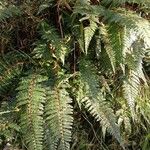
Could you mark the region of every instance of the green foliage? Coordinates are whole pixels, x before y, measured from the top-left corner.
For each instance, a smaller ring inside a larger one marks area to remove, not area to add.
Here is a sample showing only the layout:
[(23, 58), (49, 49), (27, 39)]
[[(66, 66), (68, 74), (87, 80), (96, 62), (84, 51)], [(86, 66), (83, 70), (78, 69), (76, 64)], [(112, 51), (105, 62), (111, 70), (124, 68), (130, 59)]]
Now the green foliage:
[[(18, 113), (18, 109), (16, 108), (14, 108), (14, 106), (13, 102), (4, 102), (1, 104), (0, 117), (0, 141), (3, 141), (4, 138), (6, 141), (11, 141), (11, 142), (15, 139), (16, 133), (17, 132), (21, 131), (20, 130), (20, 128), (16, 121), (17, 117), (15, 114), (17, 111)], [(0, 144), (1, 146), (1, 142)]]
[(18, 109), (21, 109), (20, 122), (21, 130), (23, 134), (24, 138), (25, 141), (29, 149), (36, 150), (42, 150), (43, 132), (43, 119), (42, 114), (43, 116), (43, 111), (46, 94), (45, 89), (43, 89), (40, 83), (44, 81), (45, 79), (45, 77), (39, 75), (33, 74), (26, 77), (24, 77), (20, 83), (19, 87), (16, 89), (19, 91), (17, 95), (17, 105)]
[(68, 88), (68, 84), (66, 83), (60, 83), (62, 84), (57, 83), (59, 84), (51, 88), (48, 88), (45, 112), (46, 120), (47, 131), (50, 137), (51, 137), (50, 141), (47, 141), (47, 144), (50, 149), (57, 149), (57, 147), (62, 150), (66, 150), (70, 149), (70, 145), (69, 142), (71, 142), (71, 132), (73, 121), (73, 116), (72, 118), (73, 112), (73, 108), (71, 104), (72, 102), (72, 100), (69, 95), (66, 88)]
[[(8, 141), (15, 146), (17, 145), (23, 149), (34, 150), (56, 150), (83, 149), (88, 148), (83, 143), (91, 142), (88, 149), (100, 147), (103, 149), (108, 149), (113, 145), (112, 149), (126, 148), (130, 149), (130, 143), (136, 143), (135, 149), (147, 149), (149, 140), (149, 131), (150, 119), (149, 115), (150, 105), (149, 99), (150, 95), (149, 88), (149, 73), (150, 25), (147, 14), (149, 3), (148, 1), (134, 0), (121, 0), (117, 1), (113, 0), (107, 0), (98, 1), (88, 0), (80, 1), (60, 0), (56, 2), (52, 0), (38, 1), (24, 1), (19, 3), (7, 0), (0, 2), (0, 22), (2, 23), (1, 40), (2, 48), (0, 52), (0, 122), (0, 138), (3, 148)], [(79, 134), (79, 138), (75, 136), (80, 130), (81, 125), (85, 136)], [(91, 132), (84, 133), (90, 129)], [(82, 138), (81, 143), (78, 139)]]
[(52, 59), (49, 57), (52, 57), (56, 59), (58, 60), (56, 61), (61, 61), (64, 65), (65, 57), (66, 53), (68, 53), (68, 49), (64, 42), (62, 40), (59, 36), (55, 29), (47, 24), (46, 22), (42, 22), (39, 26), (40, 26), (41, 39), (42, 43), (38, 43), (36, 48), (35, 48), (33, 52), (35, 53), (34, 59), (35, 58), (43, 58), (45, 60), (49, 61)]
[(97, 25), (95, 21), (97, 19), (91, 16), (91, 17), (90, 19), (89, 17), (90, 25), (84, 28), (84, 41), (85, 47), (84, 45), (85, 49), (85, 53), (87, 54), (88, 53), (88, 49), (93, 36), (94, 36), (95, 32), (97, 28)]
[(2, 2), (4, 1), (0, 2), (0, 22), (2, 22), (11, 17), (17, 16), (21, 14), (21, 10), (17, 7), (13, 5), (11, 5), (7, 6), (7, 2)]
[[(79, 84), (80, 90), (76, 92), (78, 94), (77, 98), (79, 98), (78, 101), (80, 103), (90, 112), (92, 116), (94, 116), (97, 121), (100, 121), (101, 124), (103, 129), (104, 129), (104, 133), (103, 133), (105, 136), (105, 129), (108, 129), (109, 132), (113, 134), (120, 143), (121, 143), (121, 139), (119, 129), (117, 125), (115, 116), (114, 115), (112, 110), (107, 103), (103, 95), (99, 86), (100, 82), (99, 81), (98, 73), (95, 67), (87, 60), (82, 60), (80, 63), (80, 85)], [(83, 90), (81, 93), (81, 89)]]
[(110, 5), (114, 7), (117, 6), (122, 6), (120, 5), (128, 3), (132, 4), (136, 4), (149, 6), (150, 4), (150, 2), (147, 0), (117, 0), (119, 1), (111, 0), (102, 0), (102, 4), (107, 6), (108, 5), (112, 4)]
[[(22, 59), (20, 55), (17, 54), (19, 53), (8, 53), (5, 57), (1, 58), (0, 65), (0, 94), (2, 94), (2, 93), (7, 91), (7, 89), (12, 83), (15, 79), (13, 79), (21, 74), (21, 72), (23, 64), (23, 60), (20, 59)], [(15, 55), (13, 59), (12, 56), (14, 55)], [(11, 61), (10, 59), (11, 57)]]
[(106, 26), (102, 25), (99, 30), (100, 30), (100, 36), (102, 40), (102, 41), (104, 44), (104, 48), (110, 62), (112, 70), (113, 70), (114, 73), (115, 71), (115, 63), (117, 62), (114, 62), (118, 59), (115, 59), (115, 51), (113, 51), (109, 37), (108, 31)]

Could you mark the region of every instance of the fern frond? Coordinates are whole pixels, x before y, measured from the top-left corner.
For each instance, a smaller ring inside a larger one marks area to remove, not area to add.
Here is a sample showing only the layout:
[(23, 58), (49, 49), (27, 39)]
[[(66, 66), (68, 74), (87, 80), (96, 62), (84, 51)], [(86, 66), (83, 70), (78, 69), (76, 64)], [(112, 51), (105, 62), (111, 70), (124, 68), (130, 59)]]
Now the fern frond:
[(138, 94), (139, 90), (140, 81), (138, 77), (138, 76), (135, 72), (131, 71), (131, 73), (128, 77), (128, 79), (124, 81), (123, 86), (123, 91), (124, 97), (127, 101), (131, 111), (133, 119), (135, 116), (135, 101), (139, 93)]
[(99, 27), (100, 33), (101, 38), (103, 43), (104, 43), (104, 48), (106, 52), (106, 55), (107, 53), (112, 69), (114, 73), (115, 71), (116, 62), (115, 55), (115, 51), (113, 51), (111, 43), (109, 36), (108, 30), (106, 26), (104, 25), (103, 25)]
[[(5, 137), (5, 138), (10, 140), (8, 141), (12, 141), (14, 137), (14, 133), (17, 131), (20, 131), (20, 127), (15, 123), (11, 121), (13, 120), (9, 121), (11, 120), (6, 120), (2, 119), (0, 122), (0, 140), (2, 140), (1, 137)], [(1, 122), (2, 121), (4, 122)]]
[(145, 19), (139, 16), (139, 15), (132, 11), (124, 9), (125, 8), (116, 8), (112, 10), (111, 9), (107, 9), (101, 5), (97, 6), (93, 6), (85, 4), (85, 6), (79, 5), (76, 6), (74, 10), (74, 13), (80, 13), (80, 14), (88, 16), (93, 15), (96, 17), (101, 17), (103, 22), (110, 24), (116, 23), (117, 24), (122, 27), (125, 27), (129, 29), (133, 29), (136, 33), (137, 31), (137, 35), (141, 35), (140, 36), (149, 46), (148, 42), (150, 39), (150, 25), (148, 21), (148, 20)]
[(21, 62), (20, 64), (19, 62), (15, 64), (11, 64), (13, 65), (9, 64), (9, 65), (4, 62), (5, 61), (0, 61), (0, 93), (2, 93), (6, 91), (8, 86), (10, 85), (15, 78), (16, 77), (19, 75), (20, 75), (22, 68), (23, 63)]
[(72, 11), (76, 14), (82, 14), (84, 16), (93, 16), (97, 17), (99, 14), (103, 13), (103, 12), (105, 8), (103, 6), (99, 5), (100, 6), (94, 5), (94, 6), (89, 4), (91, 3), (89, 2), (82, 1), (82, 3), (80, 0), (80, 3), (76, 3), (75, 8), (74, 6), (74, 11)]
[[(94, 68), (95, 68), (90, 62), (86, 60), (87, 61), (82, 60), (84, 61), (80, 62), (80, 74), (81, 72), (80, 81), (80, 86), (79, 84), (80, 89), (79, 94), (77, 91), (77, 97), (75, 98), (81, 98), (78, 100), (77, 101), (82, 104), (97, 121), (101, 121), (100, 122), (103, 128), (107, 128), (108, 131), (121, 143), (120, 131), (118, 126), (116, 122), (115, 115), (114, 115), (112, 110), (106, 103), (105, 99), (100, 90), (101, 90), (99, 86), (99, 78)], [(82, 88), (82, 92), (81, 90)]]
[[(59, 36), (55, 29), (47, 24), (46, 22), (42, 22), (40, 26), (41, 26), (41, 30), (40, 31), (42, 36), (41, 37), (43, 41), (45, 41), (48, 46), (50, 54), (56, 59), (60, 61), (64, 64), (65, 58), (66, 54), (67, 56), (68, 51), (68, 47), (66, 45)], [(43, 52), (44, 54), (44, 51)]]
[(20, 132), (20, 128), (17, 124), (16, 120), (18, 111), (18, 109), (15, 109), (14, 106), (14, 98), (13, 101), (11, 97), (11, 100), (9, 97), (8, 101), (2, 101), (0, 105), (0, 141), (1, 139), (1, 138), (5, 138), (7, 140), (8, 138), (10, 142), (12, 142), (15, 136), (16, 131), (17, 132)]
[(13, 81), (16, 81), (14, 80), (19, 78), (17, 77), (21, 74), (23, 66), (23, 65), (25, 62), (26, 58), (27, 57), (23, 55), (16, 51), (13, 51), (8, 53), (3, 57), (1, 57), (0, 64), (0, 93), (2, 93), (6, 91), (7, 91), (8, 86), (10, 86)]
[(42, 2), (39, 7), (38, 14), (40, 13), (51, 6), (53, 1), (55, 0), (46, 0), (42, 1)]
[(150, 112), (150, 104), (149, 100), (150, 94), (149, 90), (150, 92), (150, 87), (143, 87), (145, 88), (141, 88), (140, 91), (139, 97), (137, 98), (136, 113), (140, 115), (138, 116), (144, 118), (144, 119), (150, 126), (150, 116), (148, 115)]
[(142, 68), (143, 70), (142, 62), (144, 50), (142, 47), (143, 47), (143, 43), (142, 45), (141, 41), (136, 41), (131, 45), (130, 50), (127, 51), (131, 53), (127, 53), (126, 57), (127, 69), (126, 67), (127, 80), (125, 80), (123, 86), (124, 96), (128, 103), (132, 113), (133, 115), (135, 111), (135, 101), (139, 93), (139, 87), (141, 83), (140, 84), (140, 79), (145, 83), (143, 84), (147, 84), (146, 81), (144, 74)]
[[(109, 107), (102, 95), (98, 95), (97, 99), (89, 98), (91, 97), (86, 97), (81, 100), (82, 105), (86, 108), (91, 115), (98, 121), (100, 121), (100, 123), (103, 129), (107, 129), (109, 132), (110, 133), (117, 139), (120, 144), (122, 144), (122, 140), (121, 139), (119, 127), (116, 122), (116, 118), (114, 114), (112, 109), (110, 108)], [(104, 135), (106, 134), (104, 130), (103, 136)]]
[(36, 46), (33, 51), (32, 54), (33, 54), (33, 58), (38, 60), (38, 61), (40, 65), (44, 65), (49, 66), (52, 62), (53, 61), (52, 56), (47, 44), (45, 43), (38, 42), (37, 41)]
[(50, 149), (57, 150), (55, 149), (64, 150), (68, 150), (70, 149), (71, 135), (71, 130), (73, 122), (73, 116), (72, 118), (73, 111), (73, 107), (71, 106), (72, 100), (69, 95), (69, 94), (66, 89), (68, 86), (69, 85), (62, 83), (64, 84), (60, 84), (56, 85), (52, 88), (48, 88), (47, 95), (47, 99), (45, 111), (46, 119), (47, 133), (50, 138), (50, 141), (47, 140), (47, 145), (49, 145)]
[(17, 7), (13, 5), (9, 5), (8, 7), (6, 6), (1, 2), (0, 3), (0, 22), (2, 22), (11, 17), (20, 15), (21, 13), (20, 9)]
[(123, 49), (124, 43), (123, 38), (124, 40), (124, 29), (120, 27), (115, 24), (110, 26), (109, 26), (107, 30), (108, 30), (108, 36), (110, 43), (110, 44), (115, 55), (115, 59), (116, 67), (121, 66), (124, 62)]
[(114, 0), (103, 0), (101, 1), (101, 5), (102, 5), (106, 6), (111, 4), (112, 7), (121, 6), (126, 3), (133, 4), (138, 4), (142, 6), (145, 5), (148, 6), (146, 7), (150, 6), (150, 4), (149, 0), (116, 0), (118, 1)]
[(85, 53), (87, 54), (89, 46), (93, 36), (94, 36), (95, 32), (97, 28), (97, 25), (95, 21), (93, 21), (97, 18), (94, 18), (92, 15), (89, 19), (90, 24), (88, 25), (90, 26), (85, 27), (84, 30), (84, 43), (85, 47), (84, 45), (85, 49)]
[(132, 130), (131, 125), (132, 127), (130, 116), (129, 110), (127, 106), (124, 102), (122, 98), (117, 98), (117, 101), (120, 103), (121, 107), (120, 109), (116, 111), (116, 114), (118, 118), (118, 123), (120, 127), (123, 126), (128, 135), (130, 135)]
[(21, 114), (20, 115), (20, 125), (23, 136), (28, 149), (31, 150), (42, 150), (43, 148), (43, 133), (44, 135), (43, 126), (43, 119), (44, 105), (46, 96), (46, 92), (44, 88), (42, 87), (41, 83), (47, 79), (48, 78), (39, 75), (33, 74), (23, 78), (22, 79), (18, 88), (17, 87), (18, 92), (17, 97), (17, 106), (20, 110)]
[(117, 9), (116, 11), (106, 10), (104, 12), (103, 17), (104, 15), (104, 20), (108, 21), (108, 23), (116, 23), (121, 26), (125, 27), (129, 30), (131, 29), (135, 31), (136, 35), (143, 39), (147, 45), (149, 45), (150, 35), (150, 23), (145, 19), (141, 17), (137, 14), (133, 13), (133, 12), (128, 10), (127, 12), (125, 9)]

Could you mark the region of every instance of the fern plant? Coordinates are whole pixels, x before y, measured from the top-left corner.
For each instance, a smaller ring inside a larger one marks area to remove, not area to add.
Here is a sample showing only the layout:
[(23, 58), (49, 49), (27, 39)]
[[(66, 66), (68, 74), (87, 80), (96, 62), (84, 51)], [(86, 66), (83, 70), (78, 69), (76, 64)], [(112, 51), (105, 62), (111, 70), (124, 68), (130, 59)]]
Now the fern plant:
[[(97, 125), (102, 132), (103, 138), (106, 143), (109, 137), (113, 143), (114, 136), (116, 145), (125, 149), (130, 146), (124, 141), (132, 134), (136, 133), (138, 129), (144, 130), (143, 137), (146, 136), (145, 131), (149, 131), (149, 127), (150, 119), (148, 113), (150, 103), (148, 99), (149, 91), (149, 79), (144, 70), (143, 63), (148, 64), (143, 60), (147, 59), (147, 53), (150, 47), (150, 25), (148, 19), (141, 16), (141, 10), (146, 17), (149, 1), (130, 0), (122, 1), (105, 0), (99, 1), (88, 0), (80, 1), (65, 1), (61, 0), (57, 2), (50, 0), (46, 1), (25, 1), (19, 4), (12, 3), (2, 1), (0, 8), (0, 22), (4, 25), (9, 25), (11, 18), (17, 16), (11, 28), (2, 28), (6, 31), (1, 33), (2, 37), (6, 33), (12, 31), (15, 35), (17, 41), (11, 37), (12, 33), (9, 35), (12, 39), (10, 45), (4, 46), (1, 54), (0, 67), (0, 96), (3, 101), (7, 101), (7, 105), (10, 106), (9, 97), (13, 97), (13, 106), (9, 109), (5, 108), (0, 110), (0, 119), (2, 116), (2, 122), (0, 122), (1, 139), (7, 139), (6, 133), (10, 130), (13, 138), (16, 133), (20, 133), (16, 140), (20, 141), (19, 146), (24, 149), (35, 150), (66, 150), (73, 149), (72, 134), (72, 129), (75, 125), (76, 119), (80, 119), (80, 117), (75, 117), (75, 113), (83, 112), (96, 121), (93, 126)], [(12, 121), (8, 116), (13, 112)], [(3, 103), (0, 103), (0, 108), (3, 108)], [(4, 129), (6, 122), (8, 127)], [(99, 143), (99, 135), (97, 140)], [(137, 125), (136, 129), (133, 128)]]

